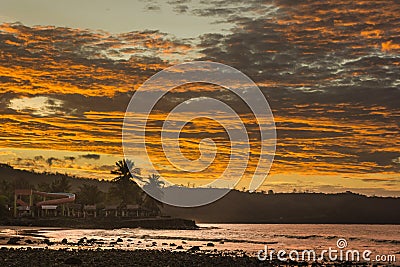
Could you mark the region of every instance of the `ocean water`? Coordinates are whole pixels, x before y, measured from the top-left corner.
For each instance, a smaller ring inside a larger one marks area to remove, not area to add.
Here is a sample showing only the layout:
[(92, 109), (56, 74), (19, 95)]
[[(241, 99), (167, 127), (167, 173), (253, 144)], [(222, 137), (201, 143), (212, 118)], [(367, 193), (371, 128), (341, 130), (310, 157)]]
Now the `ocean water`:
[[(319, 251), (330, 248), (337, 249), (337, 239), (345, 239), (347, 243), (346, 249), (356, 249), (360, 251), (371, 250), (374, 255), (395, 255), (398, 263), (400, 258), (400, 225), (373, 225), (297, 224), (198, 224), (201, 228), (197, 230), (166, 230), (132, 229), (128, 228), (111, 230), (93, 229), (69, 229), (22, 227), (6, 227), (0, 228), (0, 235), (24, 235), (39, 239), (47, 238), (54, 242), (61, 242), (62, 238), (67, 238), (69, 242), (76, 242), (83, 237), (99, 240), (104, 244), (87, 245), (88, 248), (94, 248), (101, 247), (105, 249), (111, 248), (132, 249), (161, 249), (177, 250), (177, 246), (182, 246), (181, 250), (186, 250), (194, 246), (200, 246), (202, 250), (219, 251), (244, 251), (250, 255), (255, 255), (267, 245), (269, 249), (301, 250), (308, 249)], [(122, 242), (115, 243), (118, 238), (122, 238)], [(63, 245), (55, 245), (58, 247)]]

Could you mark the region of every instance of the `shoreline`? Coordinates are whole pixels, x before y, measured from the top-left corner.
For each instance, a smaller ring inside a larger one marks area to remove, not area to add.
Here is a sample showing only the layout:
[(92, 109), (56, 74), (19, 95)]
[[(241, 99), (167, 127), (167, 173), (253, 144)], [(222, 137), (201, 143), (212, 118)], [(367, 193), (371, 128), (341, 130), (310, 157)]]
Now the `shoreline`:
[(111, 218), (100, 217), (96, 218), (84, 218), (56, 217), (54, 218), (11, 218), (0, 222), (0, 226), (42, 227), (55, 227), (79, 229), (103, 229), (107, 230), (109, 229), (132, 228), (156, 229), (165, 230), (194, 230), (199, 228), (193, 220), (190, 220), (178, 218), (153, 218), (133, 219)]
[(334, 222), (321, 222), (317, 223), (309, 222), (298, 222), (300, 223), (292, 222), (268, 222), (270, 221), (264, 222), (216, 222), (212, 222), (198, 221), (197, 224), (205, 224), (222, 225), (226, 224), (241, 225), (247, 225), (245, 224), (254, 225), (266, 225), (264, 224), (273, 225), (396, 225), (394, 226), (400, 225), (400, 223), (390, 223), (392, 222), (384, 223), (359, 223), (361, 222), (348, 223), (338, 222), (340, 223)]

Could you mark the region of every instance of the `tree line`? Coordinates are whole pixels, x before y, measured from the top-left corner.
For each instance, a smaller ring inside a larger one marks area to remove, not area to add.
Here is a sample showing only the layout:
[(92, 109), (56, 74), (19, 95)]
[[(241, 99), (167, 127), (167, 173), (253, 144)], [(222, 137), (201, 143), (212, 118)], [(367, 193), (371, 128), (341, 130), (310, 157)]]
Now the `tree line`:
[[(30, 183), (25, 179), (17, 179), (13, 181), (7, 180), (0, 181), (0, 217), (5, 216), (8, 212), (6, 207), (12, 207), (14, 199), (14, 189), (29, 189), (46, 192), (55, 193), (64, 192), (77, 194), (75, 203), (85, 205), (96, 205), (100, 208), (109, 205), (117, 205), (121, 207), (132, 204), (137, 204), (158, 214), (162, 203), (145, 193), (135, 180), (139, 180), (144, 182), (144, 187), (151, 188), (162, 194), (161, 188), (164, 184), (158, 175), (153, 174), (145, 179), (141, 177), (141, 170), (135, 166), (134, 162), (125, 159), (116, 162), (115, 169), (110, 172), (116, 176), (111, 182), (108, 191), (101, 190), (98, 185), (83, 181), (81, 185), (73, 192), (71, 183), (69, 177), (64, 175), (59, 178), (54, 180), (50, 183), (46, 182), (42, 182), (35, 185)], [(39, 200), (35, 198), (35, 202)], [(39, 199), (39, 196), (34, 197)]]

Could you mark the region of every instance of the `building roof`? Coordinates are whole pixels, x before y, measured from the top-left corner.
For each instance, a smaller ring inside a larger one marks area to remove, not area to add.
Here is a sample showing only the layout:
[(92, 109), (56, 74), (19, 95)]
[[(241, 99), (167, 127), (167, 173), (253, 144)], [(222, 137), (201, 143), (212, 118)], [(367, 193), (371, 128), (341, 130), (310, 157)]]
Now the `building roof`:
[(87, 211), (90, 210), (96, 210), (96, 205), (84, 205), (84, 208), (83, 209)]
[(105, 210), (117, 210), (119, 207), (119, 205), (106, 205), (104, 209)]

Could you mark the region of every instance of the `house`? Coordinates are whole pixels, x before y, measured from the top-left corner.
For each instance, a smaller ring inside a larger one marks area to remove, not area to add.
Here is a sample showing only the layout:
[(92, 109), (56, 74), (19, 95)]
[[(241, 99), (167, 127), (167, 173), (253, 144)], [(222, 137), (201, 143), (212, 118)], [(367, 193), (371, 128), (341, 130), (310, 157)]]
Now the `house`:
[(108, 205), (103, 209), (104, 213), (104, 216), (107, 217), (117, 217), (119, 213), (118, 210), (119, 212), (119, 205)]
[(84, 205), (83, 210), (83, 217), (85, 218), (89, 217), (93, 217), (96, 218), (97, 216), (97, 209), (96, 205)]

